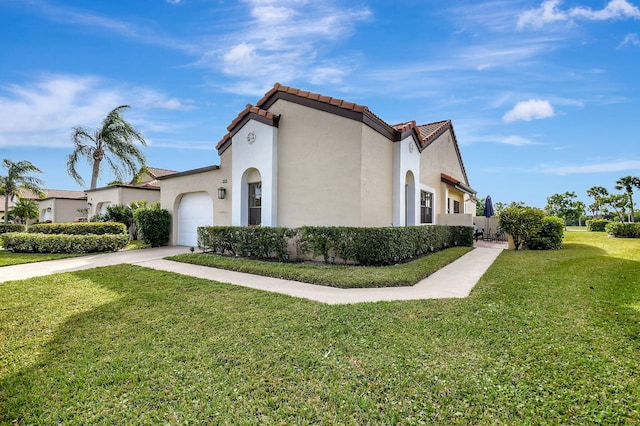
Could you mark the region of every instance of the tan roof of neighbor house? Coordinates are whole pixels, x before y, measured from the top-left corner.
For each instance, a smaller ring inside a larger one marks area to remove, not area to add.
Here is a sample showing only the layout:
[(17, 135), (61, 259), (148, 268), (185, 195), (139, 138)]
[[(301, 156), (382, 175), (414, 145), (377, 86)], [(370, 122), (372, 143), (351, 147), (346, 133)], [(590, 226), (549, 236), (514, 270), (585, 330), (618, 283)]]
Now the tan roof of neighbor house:
[(156, 178), (172, 174), (177, 173), (177, 171), (165, 169), (151, 167), (147, 167), (146, 169), (149, 174), (153, 177)]
[(364, 123), (396, 143), (406, 137), (406, 132), (412, 132), (420, 144), (420, 150), (425, 148), (447, 130), (450, 130), (453, 136), (453, 142), (467, 185), (468, 180), (453, 128), (451, 120), (445, 120), (421, 125), (417, 125), (415, 120), (392, 125), (387, 123), (375, 114), (366, 106), (319, 94), (283, 85), (277, 83), (255, 105), (247, 104), (245, 108), (231, 123), (227, 128), (229, 132), (217, 143), (216, 148), (220, 154), (230, 145), (233, 136), (250, 118), (278, 127), (279, 116), (269, 112), (268, 108), (280, 99), (286, 100), (347, 117)]
[(86, 193), (83, 191), (59, 190), (55, 189), (43, 189), (45, 196), (41, 198), (34, 192), (25, 189), (20, 190), (19, 198), (29, 199), (34, 200), (42, 200), (50, 198), (73, 199), (86, 199)]

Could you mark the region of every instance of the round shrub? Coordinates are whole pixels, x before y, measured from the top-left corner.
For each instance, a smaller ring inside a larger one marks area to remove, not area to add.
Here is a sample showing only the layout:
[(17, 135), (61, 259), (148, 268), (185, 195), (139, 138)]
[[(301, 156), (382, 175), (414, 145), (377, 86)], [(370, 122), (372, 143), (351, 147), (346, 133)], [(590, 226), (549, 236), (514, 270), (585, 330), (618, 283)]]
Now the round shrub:
[(564, 231), (564, 222), (561, 218), (553, 216), (547, 216), (542, 219), (541, 226), (537, 233), (528, 238), (525, 243), (528, 248), (534, 250), (548, 250), (561, 248)]

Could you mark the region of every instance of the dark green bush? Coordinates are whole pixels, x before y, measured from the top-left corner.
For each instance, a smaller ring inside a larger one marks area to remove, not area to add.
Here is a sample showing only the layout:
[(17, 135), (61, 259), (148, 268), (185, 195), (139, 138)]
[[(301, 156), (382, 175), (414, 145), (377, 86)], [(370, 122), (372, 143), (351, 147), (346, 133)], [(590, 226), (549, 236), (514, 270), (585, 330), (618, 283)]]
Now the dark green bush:
[(326, 262), (330, 256), (364, 265), (387, 264), (401, 262), (416, 256), (430, 252), (437, 251), (450, 246), (473, 246), (473, 231), (472, 227), (438, 226), (431, 226), (370, 228), (348, 227), (304, 227), (300, 229), (302, 248), (316, 256), (323, 256)]
[(7, 250), (15, 252), (32, 253), (85, 253), (115, 251), (120, 250), (128, 244), (130, 237), (126, 234), (78, 235), (13, 232), (1, 235), (3, 245)]
[(537, 234), (541, 226), (545, 213), (540, 209), (532, 207), (513, 206), (502, 210), (498, 215), (499, 225), (501, 229), (512, 237), (516, 251), (529, 239), (536, 234)]
[(28, 230), (29, 233), (56, 234), (87, 235), (120, 234), (126, 234), (127, 230), (124, 224), (116, 222), (77, 222), (72, 223), (42, 223), (31, 225)]
[(548, 250), (561, 248), (564, 234), (564, 222), (561, 218), (553, 216), (547, 216), (542, 219), (541, 226), (537, 233), (526, 239), (525, 244), (528, 249), (537, 250)]
[(22, 232), (25, 230), (25, 226), (21, 224), (6, 223), (0, 223), (0, 234), (1, 234), (9, 232)]
[(166, 209), (154, 208), (137, 208), (133, 213), (137, 228), (142, 241), (154, 247), (168, 244), (171, 225), (171, 215)]
[(612, 222), (606, 225), (606, 232), (610, 235), (614, 237), (625, 238), (640, 238), (640, 223), (630, 223)]
[(209, 249), (221, 254), (228, 253), (236, 255), (246, 256), (250, 253), (252, 257), (282, 260), (288, 246), (288, 242), (293, 239), (297, 242), (300, 252), (323, 257), (326, 263), (332, 257), (341, 261), (369, 265), (397, 263), (425, 253), (436, 251), (453, 245), (466, 246), (473, 246), (473, 229), (469, 227), (427, 226), (411, 227), (366, 228), (356, 227), (305, 227), (294, 229), (262, 227), (258, 228), (244, 227), (198, 227), (198, 243), (201, 248)]
[(288, 238), (293, 237), (296, 233), (286, 228), (270, 227), (243, 227), (221, 226), (198, 227), (198, 246), (204, 250), (211, 250), (217, 253), (222, 254), (227, 253), (235, 255), (254, 257), (264, 259), (275, 259), (282, 260), (287, 251)]
[(594, 219), (592, 220), (587, 220), (586, 222), (587, 230), (590, 231), (601, 232), (605, 232), (606, 230), (606, 225), (607, 225), (612, 222), (608, 221), (610, 220), (602, 219)]

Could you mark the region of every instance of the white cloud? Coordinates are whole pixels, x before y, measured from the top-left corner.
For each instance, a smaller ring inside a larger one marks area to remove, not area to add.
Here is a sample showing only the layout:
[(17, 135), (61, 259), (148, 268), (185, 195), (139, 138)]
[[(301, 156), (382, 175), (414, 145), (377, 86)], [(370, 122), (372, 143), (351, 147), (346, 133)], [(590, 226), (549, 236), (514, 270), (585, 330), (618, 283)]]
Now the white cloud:
[(605, 7), (599, 10), (594, 10), (588, 7), (580, 6), (564, 10), (560, 9), (561, 0), (544, 0), (538, 8), (521, 13), (518, 18), (517, 27), (520, 29), (528, 27), (536, 28), (540, 28), (548, 24), (565, 21), (570, 22), (574, 20), (599, 21), (630, 19), (640, 19), (640, 9), (626, 0), (610, 0)]
[(31, 146), (54, 147), (68, 146), (70, 131), (75, 126), (80, 125), (92, 128), (98, 126), (108, 112), (119, 105), (128, 104), (132, 106), (128, 118), (137, 125), (143, 123), (146, 129), (154, 128), (153, 121), (146, 122), (139, 111), (148, 109), (185, 110), (193, 108), (193, 102), (168, 97), (157, 91), (143, 87), (119, 86), (92, 76), (56, 75), (48, 75), (27, 84), (13, 84), (0, 88), (0, 117), (11, 117), (0, 124), (0, 146)]
[(620, 160), (606, 163), (587, 164), (559, 166), (553, 165), (543, 165), (541, 170), (545, 173), (558, 175), (562, 176), (572, 174), (601, 173), (631, 171), (640, 169), (640, 160)]
[(510, 136), (497, 138), (496, 141), (500, 143), (515, 146), (522, 146), (540, 144), (524, 137), (516, 135), (512, 135)]
[(623, 41), (618, 47), (618, 49), (628, 45), (635, 46), (640, 46), (640, 38), (639, 38), (637, 33), (631, 33), (626, 35)]
[(514, 108), (506, 113), (502, 118), (503, 122), (526, 121), (530, 121), (536, 119), (541, 119), (553, 117), (555, 113), (553, 108), (549, 101), (536, 99), (530, 99), (530, 100), (517, 103)]
[(302, 78), (315, 84), (326, 82), (339, 83), (345, 73), (333, 66), (321, 65), (322, 58), (333, 43), (340, 43), (353, 32), (356, 23), (368, 20), (372, 13), (367, 9), (347, 9), (338, 7), (329, 2), (310, 2), (302, 0), (246, 0), (242, 3), (248, 7), (248, 20), (241, 30), (229, 32), (228, 37), (234, 43), (227, 43), (225, 48), (218, 50), (210, 50), (201, 55), (199, 64), (220, 69), (227, 75), (249, 81), (239, 83), (242, 87), (272, 85), (276, 80), (286, 84), (294, 80)]
[(169, 4), (176, 5), (178, 5), (184, 2), (182, 1), (184, 0), (167, 0), (165, 1)]

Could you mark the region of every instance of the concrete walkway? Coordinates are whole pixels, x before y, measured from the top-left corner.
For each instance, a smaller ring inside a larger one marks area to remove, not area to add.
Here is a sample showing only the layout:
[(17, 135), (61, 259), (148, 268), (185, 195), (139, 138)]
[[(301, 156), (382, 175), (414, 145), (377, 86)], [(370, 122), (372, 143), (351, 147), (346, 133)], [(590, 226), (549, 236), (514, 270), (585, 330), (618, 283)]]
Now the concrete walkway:
[(261, 290), (275, 292), (330, 304), (348, 304), (366, 302), (445, 298), (466, 298), (474, 286), (502, 251), (502, 246), (497, 246), (480, 246), (411, 287), (374, 288), (360, 289), (341, 289), (267, 277), (165, 260), (164, 257), (189, 252), (189, 248), (184, 246), (164, 247), (95, 255), (11, 266), (0, 267), (0, 282), (23, 279), (52, 274), (126, 263), (211, 280), (243, 286)]

